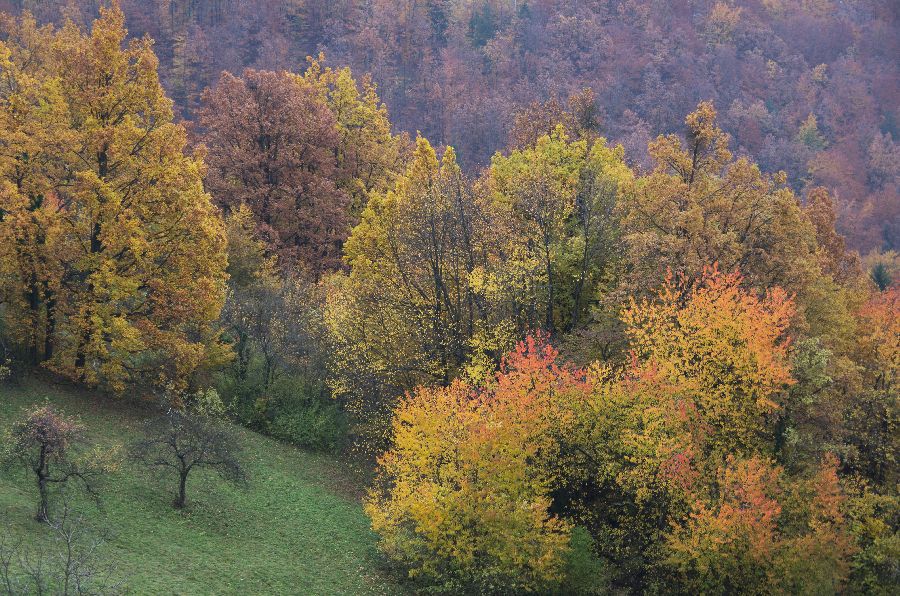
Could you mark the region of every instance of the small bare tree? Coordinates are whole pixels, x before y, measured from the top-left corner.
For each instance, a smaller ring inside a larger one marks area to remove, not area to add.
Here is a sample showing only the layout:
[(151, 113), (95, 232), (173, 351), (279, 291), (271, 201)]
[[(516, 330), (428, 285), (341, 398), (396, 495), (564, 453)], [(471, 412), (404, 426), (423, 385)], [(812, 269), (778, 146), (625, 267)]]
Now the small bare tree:
[(0, 592), (12, 595), (25, 594), (58, 594), (62, 595), (103, 594), (118, 594), (123, 592), (123, 580), (119, 577), (117, 567), (101, 554), (101, 548), (104, 542), (103, 536), (90, 532), (81, 517), (73, 515), (66, 502), (58, 519), (46, 522), (52, 532), (50, 538), (38, 548), (27, 549), (22, 541), (10, 544), (0, 543)]
[(222, 407), (217, 395), (212, 398), (217, 404), (211, 409), (203, 396), (211, 396), (214, 392), (195, 394), (201, 399), (179, 400), (179, 407), (169, 406), (160, 417), (151, 420), (146, 423), (144, 438), (132, 446), (132, 458), (151, 468), (171, 469), (178, 477), (178, 489), (173, 505), (180, 510), (187, 505), (187, 481), (192, 471), (199, 468), (214, 469), (223, 479), (236, 483), (244, 482), (246, 474), (239, 460), (241, 446), (236, 435), (216, 414)]
[(116, 449), (87, 451), (82, 449), (86, 443), (82, 426), (76, 421), (65, 416), (49, 405), (34, 407), (26, 412), (24, 418), (14, 423), (7, 441), (8, 446), (2, 458), (7, 465), (18, 463), (34, 476), (39, 498), (36, 519), (43, 522), (49, 521), (50, 489), (52, 485), (65, 485), (71, 480), (77, 480), (87, 493), (96, 499), (98, 495), (95, 483), (116, 468)]

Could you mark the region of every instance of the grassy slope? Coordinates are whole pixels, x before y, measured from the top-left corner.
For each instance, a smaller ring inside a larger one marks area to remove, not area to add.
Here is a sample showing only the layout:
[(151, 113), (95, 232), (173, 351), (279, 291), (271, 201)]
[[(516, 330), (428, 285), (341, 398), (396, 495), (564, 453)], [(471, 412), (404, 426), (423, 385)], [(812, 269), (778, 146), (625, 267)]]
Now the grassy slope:
[[(148, 476), (127, 465), (103, 490), (102, 511), (87, 503), (83, 506), (91, 525), (112, 531), (104, 548), (126, 577), (130, 593), (224, 594), (228, 593), (381, 594), (395, 590), (376, 570), (374, 539), (358, 500), (347, 487), (355, 483), (335, 458), (305, 453), (242, 429), (246, 447), (245, 460), (251, 475), (249, 486), (235, 489), (203, 471), (189, 480), (189, 510), (184, 514), (171, 509), (173, 479)], [(99, 444), (126, 443), (133, 439), (145, 414), (126, 405), (41, 381), (29, 380), (14, 388), (0, 386), (0, 431), (5, 431), (23, 407), (46, 400), (71, 415), (76, 415), (88, 429), (90, 439)], [(0, 536), (32, 538), (47, 530), (32, 520), (34, 508), (34, 487), (21, 471), (0, 471)]]

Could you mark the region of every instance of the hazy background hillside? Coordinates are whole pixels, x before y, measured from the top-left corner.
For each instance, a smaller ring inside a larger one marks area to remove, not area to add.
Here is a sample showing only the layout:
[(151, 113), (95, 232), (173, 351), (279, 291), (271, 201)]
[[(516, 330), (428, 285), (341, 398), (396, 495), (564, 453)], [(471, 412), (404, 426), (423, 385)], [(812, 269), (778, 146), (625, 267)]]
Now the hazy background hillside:
[[(534, 101), (565, 97), (587, 86), (595, 90), (605, 135), (625, 145), (629, 162), (638, 167), (647, 165), (647, 140), (659, 133), (680, 129), (683, 118), (701, 99), (714, 99), (723, 127), (734, 136), (738, 152), (751, 154), (764, 170), (785, 170), (798, 191), (819, 184), (833, 188), (839, 203), (841, 229), (859, 250), (900, 248), (900, 203), (897, 190), (900, 75), (898, 71), (900, 4), (890, 0), (741, 0), (733, 1), (581, 0), (122, 0), (131, 35), (155, 38), (163, 83), (184, 118), (194, 118), (203, 89), (216, 83), (221, 70), (303, 68), (306, 56), (325, 52), (327, 64), (351, 66), (355, 72), (371, 72), (397, 129), (421, 132), (437, 144), (456, 146), (462, 163), (472, 171), (506, 143), (515, 110)], [(42, 21), (60, 21), (65, 13), (85, 24), (97, 15), (97, 0), (0, 0), (0, 11), (31, 11)]]

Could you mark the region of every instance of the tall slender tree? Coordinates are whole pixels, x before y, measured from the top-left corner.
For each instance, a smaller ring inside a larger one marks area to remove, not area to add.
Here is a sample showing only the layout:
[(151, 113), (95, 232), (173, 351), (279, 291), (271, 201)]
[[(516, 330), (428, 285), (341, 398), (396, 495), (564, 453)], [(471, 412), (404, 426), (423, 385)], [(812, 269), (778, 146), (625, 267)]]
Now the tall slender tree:
[(256, 216), (261, 233), (279, 257), (282, 266), (289, 268), (299, 264), (319, 273), (340, 266), (341, 245), (349, 230), (349, 195), (337, 185), (339, 138), (334, 115), (312, 87), (299, 83), (291, 73), (246, 70), (240, 78), (225, 72), (216, 87), (205, 94), (200, 124), (204, 128), (210, 166), (208, 185), (217, 202), (228, 212), (245, 203)]

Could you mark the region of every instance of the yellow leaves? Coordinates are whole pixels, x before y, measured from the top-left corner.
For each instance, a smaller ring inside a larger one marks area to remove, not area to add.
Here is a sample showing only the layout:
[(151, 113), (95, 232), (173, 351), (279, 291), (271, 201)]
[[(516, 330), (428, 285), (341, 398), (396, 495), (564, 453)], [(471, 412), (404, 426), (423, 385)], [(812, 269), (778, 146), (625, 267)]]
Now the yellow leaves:
[[(503, 321), (492, 327), (480, 322), (476, 325), (476, 329), (472, 336), (467, 342), (471, 354), (463, 369), (463, 376), (472, 386), (480, 386), (490, 381), (496, 370), (495, 354), (510, 352), (515, 344), (518, 335), (517, 330), (510, 321)], [(480, 292), (476, 287), (475, 291)]]
[(687, 147), (683, 145), (681, 140), (677, 135), (660, 136), (654, 141), (650, 143), (648, 148), (650, 155), (658, 162), (657, 171), (671, 173), (680, 178), (682, 182), (690, 188), (703, 174), (717, 171), (732, 159), (732, 155), (728, 149), (729, 137), (716, 124), (717, 113), (712, 103), (708, 101), (699, 103), (696, 109), (685, 118)]
[(336, 276), (325, 320), (341, 359), (336, 359), (334, 386), (355, 393), (354, 398), (376, 402), (370, 389), (360, 390), (370, 379), (386, 391), (381, 405), (408, 387), (453, 379), (464, 364), (468, 349), (466, 344), (480, 320), (486, 318), (471, 281), (482, 262), (488, 231), (477, 219), (479, 215), (462, 177), (452, 149), (447, 149), (441, 159), (427, 140), (420, 137), (406, 169), (387, 192), (373, 192), (359, 222), (344, 246), (345, 260), (350, 267), (349, 277)]
[(555, 483), (551, 470), (555, 452), (549, 430), (558, 418), (557, 392), (574, 390), (572, 373), (555, 365), (556, 352), (531, 340), (509, 356), (503, 372), (488, 389), (479, 390), (460, 380), (440, 389), (421, 388), (400, 403), (393, 424), (393, 446), (381, 459), (379, 488), (372, 492), (365, 506), (386, 552), (410, 569), (410, 574), (440, 579), (439, 570), (447, 571), (464, 582), (473, 581), (487, 572), (503, 579), (504, 584), (528, 591), (554, 586), (561, 578), (563, 559), (568, 547), (570, 525), (549, 513), (549, 492)]
[(125, 47), (124, 16), (116, 5), (104, 9), (88, 35), (71, 23), (56, 31), (50, 26), (38, 30), (30, 19), (22, 20), (3, 44), (2, 56), (16, 85), (0, 87), (0, 120), (12, 125), (1, 130), (2, 142), (16, 145), (9, 158), (0, 155), (0, 177), (18, 176), (15, 213), (0, 223), (0, 238), (15, 238), (0, 249), (0, 269), (18, 268), (18, 279), (4, 282), (3, 293), (33, 296), (24, 308), (34, 330), (27, 339), (35, 362), (51, 359), (50, 366), (81, 381), (121, 390), (139, 374), (174, 376), (182, 383), (202, 362), (212, 336), (206, 330), (217, 317), (224, 297), (225, 233), (200, 179), (202, 164), (185, 155), (186, 133), (172, 122), (171, 102), (165, 97), (156, 72), (157, 62), (148, 40), (133, 41)]
[(122, 445), (116, 444), (103, 446), (97, 445), (81, 456), (84, 462), (84, 469), (90, 473), (107, 475), (118, 472), (127, 456)]
[(748, 284), (758, 288), (779, 285), (800, 293), (818, 274), (815, 257), (814, 233), (793, 192), (783, 186), (783, 175), (767, 176), (761, 172), (756, 164), (745, 158), (734, 160), (728, 148), (729, 137), (717, 126), (715, 108), (708, 102), (703, 102), (686, 120), (687, 128), (685, 141), (673, 135), (659, 138), (649, 146), (657, 169), (628, 186), (622, 205), (623, 234), (632, 271), (629, 286), (634, 293), (657, 285), (666, 269), (691, 276), (710, 263), (718, 262), (725, 270), (740, 268)]
[(255, 218), (251, 209), (245, 204), (241, 204), (238, 208), (231, 211), (226, 218), (225, 224), (228, 252), (228, 266), (227, 271), (230, 281), (235, 287), (244, 288), (256, 283), (266, 283), (276, 277), (275, 257), (266, 255), (266, 243), (258, 237)]
[(609, 146), (605, 138), (599, 137), (591, 146), (588, 156), (588, 165), (598, 177), (611, 180), (620, 188), (634, 179), (634, 174), (625, 161), (624, 147), (621, 145)]
[(552, 135), (539, 137), (536, 146), (512, 152), (507, 158), (497, 153), (492, 160), (487, 183), (493, 194), (495, 201), (510, 208), (522, 218), (527, 225), (529, 221), (540, 228), (551, 228), (562, 224), (573, 208), (579, 169), (587, 150), (585, 141), (570, 143), (560, 124)]
[(811, 78), (814, 82), (823, 85), (827, 83), (829, 79), (828, 74), (828, 65), (824, 63), (816, 66), (812, 69)]
[(794, 313), (793, 302), (784, 290), (773, 287), (762, 299), (741, 288), (740, 274), (725, 274), (712, 267), (696, 282), (668, 279), (653, 301), (634, 302), (622, 315), (633, 348), (640, 359), (652, 363), (673, 382), (691, 388), (702, 416), (714, 428), (714, 435), (710, 437), (711, 447), (727, 452), (761, 448), (762, 416), (779, 409), (778, 402), (785, 387), (793, 383), (789, 367), (787, 330)]
[(704, 101), (699, 103), (695, 111), (690, 114), (684, 119), (689, 131), (688, 141), (705, 149), (713, 148), (723, 152), (716, 156), (722, 161), (730, 160), (730, 154), (723, 145), (726, 141), (724, 134), (718, 127), (716, 123), (717, 114), (712, 102)]
[(385, 192), (393, 182), (400, 168), (402, 155), (406, 149), (403, 138), (393, 136), (386, 106), (379, 99), (375, 85), (367, 74), (358, 84), (349, 68), (334, 69), (323, 66), (325, 55), (320, 53), (317, 58), (307, 57), (308, 66), (303, 75), (295, 77), (298, 82), (312, 86), (334, 114), (340, 138), (339, 165), (349, 178), (340, 182), (352, 196), (351, 212), (357, 218), (366, 206), (368, 195), (373, 192)]
[(733, 33), (740, 21), (741, 14), (743, 9), (739, 7), (733, 7), (726, 3), (721, 1), (714, 4), (707, 17), (706, 30), (706, 35), (710, 42), (717, 43), (727, 43), (731, 41)]
[[(420, 388), (399, 405), (393, 425), (393, 446), (381, 460), (379, 483), (366, 505), (386, 552), (416, 575), (433, 580), (446, 573), (479, 575), (487, 569), (548, 589), (560, 580), (558, 560), (565, 553), (569, 522), (548, 514), (552, 507), (568, 511), (573, 519), (590, 521), (610, 547), (629, 554), (635, 533), (649, 536), (670, 529), (657, 547), (681, 584), (694, 592), (721, 591), (725, 585), (746, 585), (759, 592), (776, 585), (789, 592), (794, 581), (808, 572), (817, 581), (842, 581), (848, 547), (840, 528), (842, 496), (832, 460), (808, 484), (810, 508), (798, 510), (792, 493), (785, 494), (782, 470), (769, 463), (772, 421), (786, 387), (793, 383), (788, 358), (788, 326), (795, 314), (792, 298), (779, 287), (760, 295), (743, 287), (739, 273), (726, 274), (711, 266), (696, 281), (670, 275), (653, 299), (634, 300), (622, 315), (634, 354), (623, 370), (597, 364), (583, 371), (560, 365), (555, 351), (531, 338), (506, 357), (493, 380), (474, 359), (471, 381), (457, 381), (445, 389)], [(812, 570), (802, 566), (806, 551), (832, 562)], [(473, 349), (494, 345), (494, 338), (480, 330), (473, 338)], [(782, 510), (800, 526), (781, 527)]]

